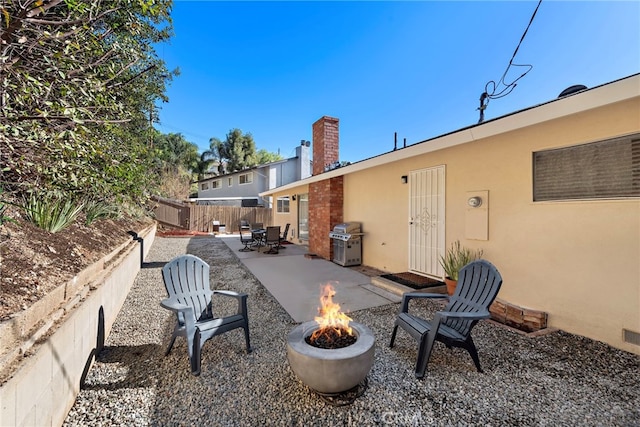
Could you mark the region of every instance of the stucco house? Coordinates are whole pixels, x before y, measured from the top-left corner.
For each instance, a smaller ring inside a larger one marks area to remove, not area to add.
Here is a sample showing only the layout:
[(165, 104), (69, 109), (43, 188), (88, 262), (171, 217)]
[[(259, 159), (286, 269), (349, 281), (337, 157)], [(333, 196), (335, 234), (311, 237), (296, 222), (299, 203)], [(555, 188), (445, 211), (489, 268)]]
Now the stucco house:
[(291, 201), (289, 212), (272, 212), (278, 226), (288, 223), (309, 233), (295, 238), (309, 244), (309, 251), (331, 261), (333, 248), (328, 234), (337, 223), (353, 221), (362, 222), (362, 264), (393, 273), (407, 271), (442, 279), (443, 271), (437, 260), (456, 239), (469, 248), (484, 250), (484, 256), (498, 267), (505, 281), (498, 297), (517, 306), (548, 313), (548, 326), (608, 343), (618, 348), (640, 355), (640, 73), (529, 108), (326, 172), (322, 166), (338, 161), (338, 119), (324, 116), (313, 125), (313, 176), (260, 194)]
[(208, 178), (197, 181), (198, 189), (197, 198), (190, 200), (201, 204), (250, 207), (248, 206), (260, 206), (271, 207), (271, 198), (263, 198), (259, 194), (264, 191), (298, 181), (311, 176), (310, 141), (303, 141), (295, 148), (295, 157), (260, 165), (240, 171)]

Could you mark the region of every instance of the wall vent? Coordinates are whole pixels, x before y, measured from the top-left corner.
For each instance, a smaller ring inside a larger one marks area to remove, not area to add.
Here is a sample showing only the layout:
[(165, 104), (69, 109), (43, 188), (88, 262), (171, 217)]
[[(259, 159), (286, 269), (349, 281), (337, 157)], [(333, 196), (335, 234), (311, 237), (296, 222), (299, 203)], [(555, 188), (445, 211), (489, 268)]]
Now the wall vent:
[(623, 338), (624, 342), (640, 346), (640, 333), (632, 331), (625, 329), (623, 329)]

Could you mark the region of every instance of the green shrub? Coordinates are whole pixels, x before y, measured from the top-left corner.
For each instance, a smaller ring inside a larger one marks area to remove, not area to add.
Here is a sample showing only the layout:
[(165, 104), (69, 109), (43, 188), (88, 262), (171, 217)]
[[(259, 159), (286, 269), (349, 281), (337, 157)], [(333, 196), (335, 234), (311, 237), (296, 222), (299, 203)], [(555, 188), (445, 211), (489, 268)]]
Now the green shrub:
[(75, 200), (49, 194), (41, 194), (31, 193), (29, 197), (24, 201), (24, 207), (26, 219), (43, 229), (55, 233), (62, 230), (74, 222), (77, 217), (84, 207), (84, 203), (75, 201)]
[(85, 225), (89, 226), (96, 220), (100, 219), (109, 218), (115, 218), (119, 216), (118, 210), (109, 204), (99, 201), (91, 200), (86, 203), (84, 207), (85, 217)]

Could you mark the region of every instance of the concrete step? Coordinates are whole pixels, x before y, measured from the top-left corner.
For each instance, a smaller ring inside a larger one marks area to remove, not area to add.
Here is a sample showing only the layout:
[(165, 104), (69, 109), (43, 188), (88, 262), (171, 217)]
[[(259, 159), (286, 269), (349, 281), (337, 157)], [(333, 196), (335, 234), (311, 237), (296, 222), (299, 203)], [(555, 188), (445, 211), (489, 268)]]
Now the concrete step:
[(446, 293), (446, 287), (445, 285), (433, 287), (417, 290), (412, 288), (382, 277), (378, 276), (374, 277), (371, 277), (371, 284), (377, 287), (394, 294), (401, 296), (406, 292), (414, 292), (437, 293)]
[(381, 287), (377, 286), (373, 284), (365, 284), (360, 286), (380, 296), (394, 303), (399, 303), (403, 298), (394, 292), (391, 292)]

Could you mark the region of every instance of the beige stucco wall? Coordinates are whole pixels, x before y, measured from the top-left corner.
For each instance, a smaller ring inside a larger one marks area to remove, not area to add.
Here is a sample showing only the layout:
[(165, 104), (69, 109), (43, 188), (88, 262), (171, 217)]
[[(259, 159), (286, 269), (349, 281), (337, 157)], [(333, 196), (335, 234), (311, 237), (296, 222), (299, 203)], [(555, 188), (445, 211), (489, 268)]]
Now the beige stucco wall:
[[(458, 238), (465, 246), (484, 249), (484, 256), (497, 266), (505, 279), (499, 298), (524, 307), (548, 312), (550, 326), (603, 341), (639, 354), (640, 348), (622, 341), (622, 328), (640, 332), (640, 203), (639, 199), (533, 203), (532, 198), (532, 153), (539, 150), (585, 143), (640, 132), (640, 99), (634, 99), (445, 149), (349, 174), (344, 179), (345, 221), (362, 221), (365, 234), (363, 241), (363, 264), (392, 272), (406, 271), (408, 267), (408, 232), (409, 184), (401, 183), (401, 176), (415, 170), (441, 165), (446, 165), (446, 245)], [(485, 241), (465, 239), (466, 192), (474, 190), (489, 190), (489, 239)]]
[[(363, 222), (363, 264), (391, 272), (407, 271), (409, 266), (409, 184), (402, 184), (401, 177), (413, 171), (443, 165), (446, 169), (446, 246), (458, 239), (467, 247), (484, 250), (484, 256), (498, 267), (505, 280), (498, 297), (518, 306), (548, 312), (550, 326), (604, 342), (640, 355), (640, 347), (623, 341), (623, 328), (640, 334), (640, 199), (571, 201), (565, 202), (532, 202), (532, 152), (575, 145), (640, 133), (640, 96), (629, 96), (629, 90), (636, 94), (638, 78), (634, 78), (514, 115), (362, 162), (326, 175), (344, 174), (344, 220)], [(471, 240), (466, 238), (465, 226), (468, 191), (485, 190), (489, 193), (488, 240)], [(297, 222), (297, 206), (292, 202), (290, 215), (273, 214), (279, 225)], [(308, 187), (302, 186), (279, 192), (274, 196), (306, 193)], [(599, 102), (599, 96), (618, 97), (619, 101)]]
[[(290, 198), (294, 195), (296, 195), (308, 193), (308, 185), (302, 185), (283, 192), (279, 192), (274, 194), (273, 212), (272, 216), (275, 227), (280, 225), (282, 232), (288, 222), (290, 225), (290, 230), (286, 239), (297, 244), (303, 243), (298, 238), (298, 200), (294, 201)], [(277, 203), (275, 203), (278, 197), (288, 196), (290, 199), (290, 213), (277, 213)]]

